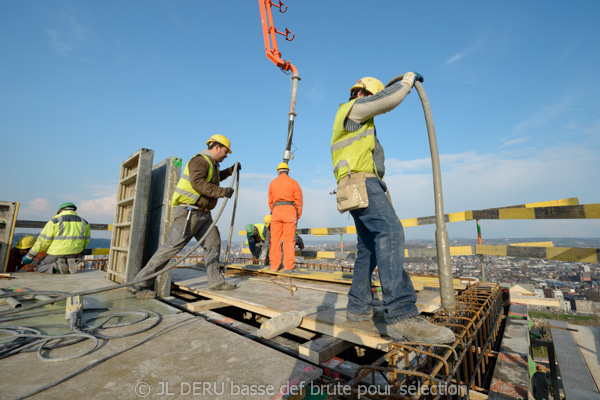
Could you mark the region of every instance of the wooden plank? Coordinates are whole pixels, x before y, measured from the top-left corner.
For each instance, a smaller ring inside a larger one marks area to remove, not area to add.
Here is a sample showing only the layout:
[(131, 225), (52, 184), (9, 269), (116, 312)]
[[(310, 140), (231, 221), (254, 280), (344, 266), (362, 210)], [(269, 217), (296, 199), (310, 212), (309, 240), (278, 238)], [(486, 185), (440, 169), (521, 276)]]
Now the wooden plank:
[[(570, 400), (587, 400), (600, 398), (600, 393), (592, 377), (585, 361), (571, 331), (550, 327), (560, 371), (561, 379), (566, 398)], [(568, 328), (568, 324), (564, 321), (550, 320), (549, 325), (560, 328)]]
[(575, 325), (573, 324), (568, 324), (569, 328), (574, 329), (571, 333), (578, 346), (590, 372), (598, 390), (600, 391), (600, 365), (598, 361), (600, 358), (600, 327)]
[(194, 312), (198, 312), (220, 308), (230, 306), (230, 304), (223, 302), (210, 299), (208, 300), (202, 300), (187, 304), (187, 309)]
[(354, 344), (340, 339), (328, 336), (323, 336), (305, 343), (299, 347), (299, 354), (301, 358), (316, 364), (320, 364), (330, 359), (345, 350), (353, 346)]
[[(342, 303), (348, 300), (346, 294), (300, 288), (292, 294), (287, 289), (266, 281), (252, 280), (243, 275), (231, 280), (239, 285), (236, 290), (215, 292), (208, 290), (205, 272), (195, 269), (174, 269), (173, 276), (173, 281), (180, 289), (229, 304), (267, 317), (272, 317), (284, 312), (294, 310), (299, 311), (325, 304)], [(385, 324), (374, 324), (370, 321), (358, 323), (346, 321), (346, 309), (334, 309), (320, 312), (306, 316), (299, 327), (368, 347), (385, 351), (388, 345), (392, 341), (386, 334)], [(432, 291), (431, 295), (440, 295)], [(422, 310), (421, 306), (417, 304), (418, 309)], [(298, 281), (295, 277), (292, 282)]]

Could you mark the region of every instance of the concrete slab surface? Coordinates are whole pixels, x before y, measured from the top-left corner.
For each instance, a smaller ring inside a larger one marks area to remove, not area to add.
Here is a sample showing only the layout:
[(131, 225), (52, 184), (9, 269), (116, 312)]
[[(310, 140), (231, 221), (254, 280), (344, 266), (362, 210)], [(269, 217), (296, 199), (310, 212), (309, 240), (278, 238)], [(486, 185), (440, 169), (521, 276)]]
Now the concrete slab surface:
[[(298, 392), (300, 387), (320, 376), (322, 372), (320, 368), (277, 351), (213, 324), (203, 319), (180, 311), (157, 300), (139, 300), (127, 293), (125, 288), (113, 291), (84, 297), (84, 310), (92, 306), (102, 308), (154, 309), (161, 317), (152, 317), (137, 323), (105, 330), (101, 333), (113, 338), (99, 340), (99, 347), (91, 353), (71, 360), (55, 362), (40, 361), (35, 352), (22, 352), (0, 360), (0, 399), (19, 398), (62, 380), (65, 381), (29, 397), (33, 399), (131, 399), (148, 398), (261, 399), (285, 398)], [(5, 288), (16, 285), (32, 289), (74, 291), (111, 285), (101, 271), (88, 271), (72, 275), (48, 275), (33, 273), (8, 282)], [(40, 315), (24, 320), (0, 322), (2, 326), (35, 326), (39, 331), (57, 334), (60, 329), (48, 325), (65, 325), (64, 305), (45, 306)], [(93, 347), (91, 339), (42, 353), (45, 357), (65, 358), (83, 354)], [(138, 317), (134, 316), (111, 321), (112, 324), (127, 322)], [(8, 305), (0, 303), (0, 309), (8, 309)], [(6, 336), (0, 336), (0, 340), (7, 340)], [(89, 314), (84, 312), (84, 318), (89, 318)]]

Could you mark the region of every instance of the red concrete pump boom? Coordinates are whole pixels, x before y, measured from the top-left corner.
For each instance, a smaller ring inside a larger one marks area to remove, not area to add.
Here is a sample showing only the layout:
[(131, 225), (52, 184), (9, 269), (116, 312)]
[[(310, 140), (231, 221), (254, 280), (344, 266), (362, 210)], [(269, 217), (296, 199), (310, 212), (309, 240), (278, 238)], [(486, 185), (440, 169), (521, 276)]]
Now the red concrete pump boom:
[(278, 31), (273, 25), (273, 20), (271, 7), (277, 7), (281, 13), (286, 12), (287, 8), (281, 0), (276, 4), (269, 0), (258, 0), (266, 54), (267, 58), (273, 62), (277, 67), (281, 68), (284, 72), (291, 71), (292, 75), (292, 85), (291, 102), (289, 114), (287, 142), (283, 157), (283, 161), (287, 163), (293, 157), (291, 150), (295, 112), (295, 108), (298, 82), (300, 79), (297, 69), (289, 60), (284, 62), (277, 47), (276, 34), (284, 35), (287, 41), (293, 41), (295, 34), (289, 37), (290, 32), (286, 27), (285, 32)]

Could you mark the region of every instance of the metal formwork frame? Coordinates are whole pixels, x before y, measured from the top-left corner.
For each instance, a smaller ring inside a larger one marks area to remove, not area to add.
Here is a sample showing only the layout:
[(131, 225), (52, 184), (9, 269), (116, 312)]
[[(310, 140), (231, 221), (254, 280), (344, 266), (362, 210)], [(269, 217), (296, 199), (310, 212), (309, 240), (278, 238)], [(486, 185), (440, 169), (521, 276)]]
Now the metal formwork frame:
[(116, 282), (122, 283), (131, 281), (140, 270), (142, 266), (143, 252), (145, 241), (145, 237), (152, 169), (153, 150), (142, 148), (121, 164), (116, 206), (107, 271), (107, 278)]

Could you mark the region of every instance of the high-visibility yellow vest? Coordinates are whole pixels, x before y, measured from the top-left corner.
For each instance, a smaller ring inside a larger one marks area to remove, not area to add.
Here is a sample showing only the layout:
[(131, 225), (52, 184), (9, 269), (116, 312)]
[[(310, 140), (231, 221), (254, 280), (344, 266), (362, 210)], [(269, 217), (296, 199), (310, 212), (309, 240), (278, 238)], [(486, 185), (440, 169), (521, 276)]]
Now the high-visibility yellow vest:
[[(265, 232), (266, 225), (261, 223), (257, 223), (259, 224), (253, 224), (252, 226), (257, 228), (260, 237), (263, 241), (265, 240), (265, 236), (264, 232)], [(248, 240), (247, 238), (244, 245), (249, 245)], [(250, 236), (252, 236), (251, 234)]]
[(77, 215), (75, 211), (68, 210), (61, 212), (55, 216), (47, 223), (38, 237), (33, 247), (28, 253), (33, 256), (45, 251), (50, 255), (71, 255), (81, 253), (90, 241), (90, 226), (87, 221)]
[(375, 127), (373, 118), (366, 121), (358, 131), (354, 132), (349, 132), (344, 129), (344, 122), (356, 99), (340, 105), (334, 123), (331, 144), (331, 153), (333, 165), (333, 171), (337, 182), (346, 175), (356, 172), (360, 172), (377, 173), (375, 164), (372, 153), (375, 146)]
[[(192, 186), (189, 175), (189, 164), (196, 156), (203, 156), (206, 160), (209, 166), (208, 173), (206, 179), (209, 183), (211, 181), (213, 174), (213, 163), (207, 155), (203, 154), (196, 154), (186, 165), (183, 174), (179, 180), (173, 194), (171, 205), (174, 207), (180, 204), (195, 204), (200, 199), (201, 195)], [(217, 169), (217, 175), (219, 174), (218, 167)]]
[(259, 224), (254, 224), (254, 225), (257, 229), (259, 233), (260, 238), (264, 241), (265, 237), (264, 232), (266, 225), (261, 223), (257, 223)]

